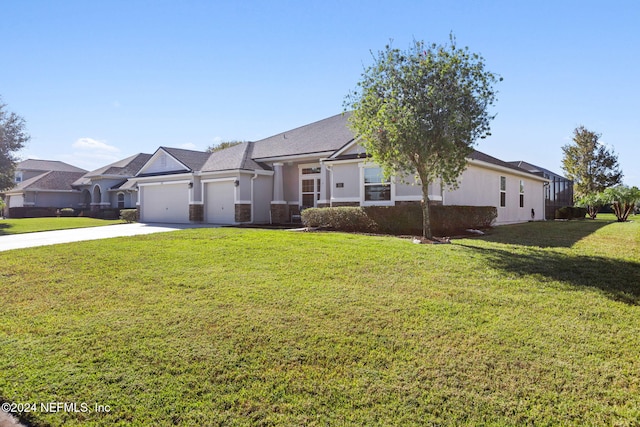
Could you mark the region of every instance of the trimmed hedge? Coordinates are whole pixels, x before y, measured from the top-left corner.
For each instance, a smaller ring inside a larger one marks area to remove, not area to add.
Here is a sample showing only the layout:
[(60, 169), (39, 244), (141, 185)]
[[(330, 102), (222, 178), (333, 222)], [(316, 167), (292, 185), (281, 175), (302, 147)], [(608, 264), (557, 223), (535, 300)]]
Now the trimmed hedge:
[(564, 219), (568, 220), (575, 219), (584, 219), (588, 212), (587, 208), (581, 207), (569, 206), (565, 206), (555, 211), (555, 219)]
[[(302, 223), (308, 227), (322, 227), (340, 231), (359, 232), (376, 232), (397, 235), (422, 235), (422, 210), (419, 204), (408, 205), (382, 207), (376, 206), (358, 207), (310, 208), (302, 211)], [(430, 207), (432, 233), (441, 236), (454, 235), (470, 228), (489, 228), (497, 216), (497, 209), (493, 207), (459, 206), (449, 206), (435, 205)]]

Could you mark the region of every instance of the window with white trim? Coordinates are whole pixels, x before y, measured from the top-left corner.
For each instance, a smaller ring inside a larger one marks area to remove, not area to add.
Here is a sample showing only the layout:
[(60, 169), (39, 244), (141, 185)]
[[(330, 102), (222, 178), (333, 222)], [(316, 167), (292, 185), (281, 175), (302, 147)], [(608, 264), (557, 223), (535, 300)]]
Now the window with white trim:
[(117, 194), (117, 205), (119, 209), (123, 209), (125, 206), (125, 197), (124, 193), (121, 192)]
[(15, 180), (14, 178), (15, 183), (19, 183), (23, 181), (23, 175), (22, 171), (16, 171), (14, 176)]
[(505, 207), (506, 205), (506, 177), (504, 176), (500, 176), (500, 207)]
[(320, 199), (321, 181), (321, 167), (318, 165), (305, 165), (300, 167), (300, 184), (301, 206), (304, 208), (313, 207), (317, 207), (317, 204)]
[(519, 207), (522, 208), (524, 207), (524, 181), (522, 180), (520, 180), (520, 186), (519, 203)]
[(364, 201), (391, 201), (391, 182), (389, 178), (385, 178), (380, 167), (366, 167), (364, 170)]

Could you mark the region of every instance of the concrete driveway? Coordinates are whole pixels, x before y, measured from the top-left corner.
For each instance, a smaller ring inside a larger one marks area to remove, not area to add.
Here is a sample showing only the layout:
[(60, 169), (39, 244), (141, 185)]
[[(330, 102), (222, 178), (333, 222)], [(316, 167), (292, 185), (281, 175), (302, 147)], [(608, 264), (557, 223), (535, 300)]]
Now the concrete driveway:
[(172, 231), (191, 228), (212, 228), (217, 226), (212, 225), (176, 224), (165, 224), (155, 223), (151, 224), (137, 223), (119, 224), (95, 227), (81, 228), (64, 230), (48, 231), (0, 236), (0, 251), (66, 243), (81, 241), (148, 234)]

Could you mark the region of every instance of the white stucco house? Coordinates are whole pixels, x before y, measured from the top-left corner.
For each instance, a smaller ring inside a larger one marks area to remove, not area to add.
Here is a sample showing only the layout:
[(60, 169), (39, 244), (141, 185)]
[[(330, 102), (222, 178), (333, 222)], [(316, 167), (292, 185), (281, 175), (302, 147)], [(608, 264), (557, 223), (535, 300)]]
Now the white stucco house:
[[(341, 114), (254, 142), (247, 142), (213, 153), (162, 147), (155, 152), (126, 184), (128, 188), (137, 189), (139, 215), (142, 222), (168, 222), (179, 223), (200, 222), (220, 224), (264, 223), (287, 223), (305, 207), (387, 205), (419, 203), (422, 198), (421, 188), (417, 185), (401, 183), (399, 179), (384, 180), (379, 167), (370, 160), (347, 124), (349, 113)], [(461, 176), (458, 189), (452, 190), (435, 183), (429, 187), (430, 201), (446, 205), (496, 206), (498, 213), (496, 225), (544, 219), (545, 198), (544, 188), (549, 179), (475, 150), (468, 160), (468, 167)]]

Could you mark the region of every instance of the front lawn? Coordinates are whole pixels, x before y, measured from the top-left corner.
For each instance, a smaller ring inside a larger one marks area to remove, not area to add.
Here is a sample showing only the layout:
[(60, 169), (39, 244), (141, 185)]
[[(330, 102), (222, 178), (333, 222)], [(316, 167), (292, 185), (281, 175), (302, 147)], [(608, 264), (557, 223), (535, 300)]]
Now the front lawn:
[(72, 402), (81, 410), (42, 411), (40, 407), (24, 416), (35, 425), (517, 425), (636, 425), (640, 415), (640, 224), (578, 221), (527, 224), (497, 228), (487, 237), (456, 240), (452, 245), (416, 245), (398, 238), (330, 233), (304, 233), (232, 228), (200, 229), (10, 251), (0, 257), (0, 400), (17, 403)]
[(77, 228), (91, 227), (122, 223), (122, 220), (105, 220), (86, 217), (47, 217), (45, 218), (32, 218), (10, 219), (0, 219), (0, 236), (4, 235), (57, 230)]

